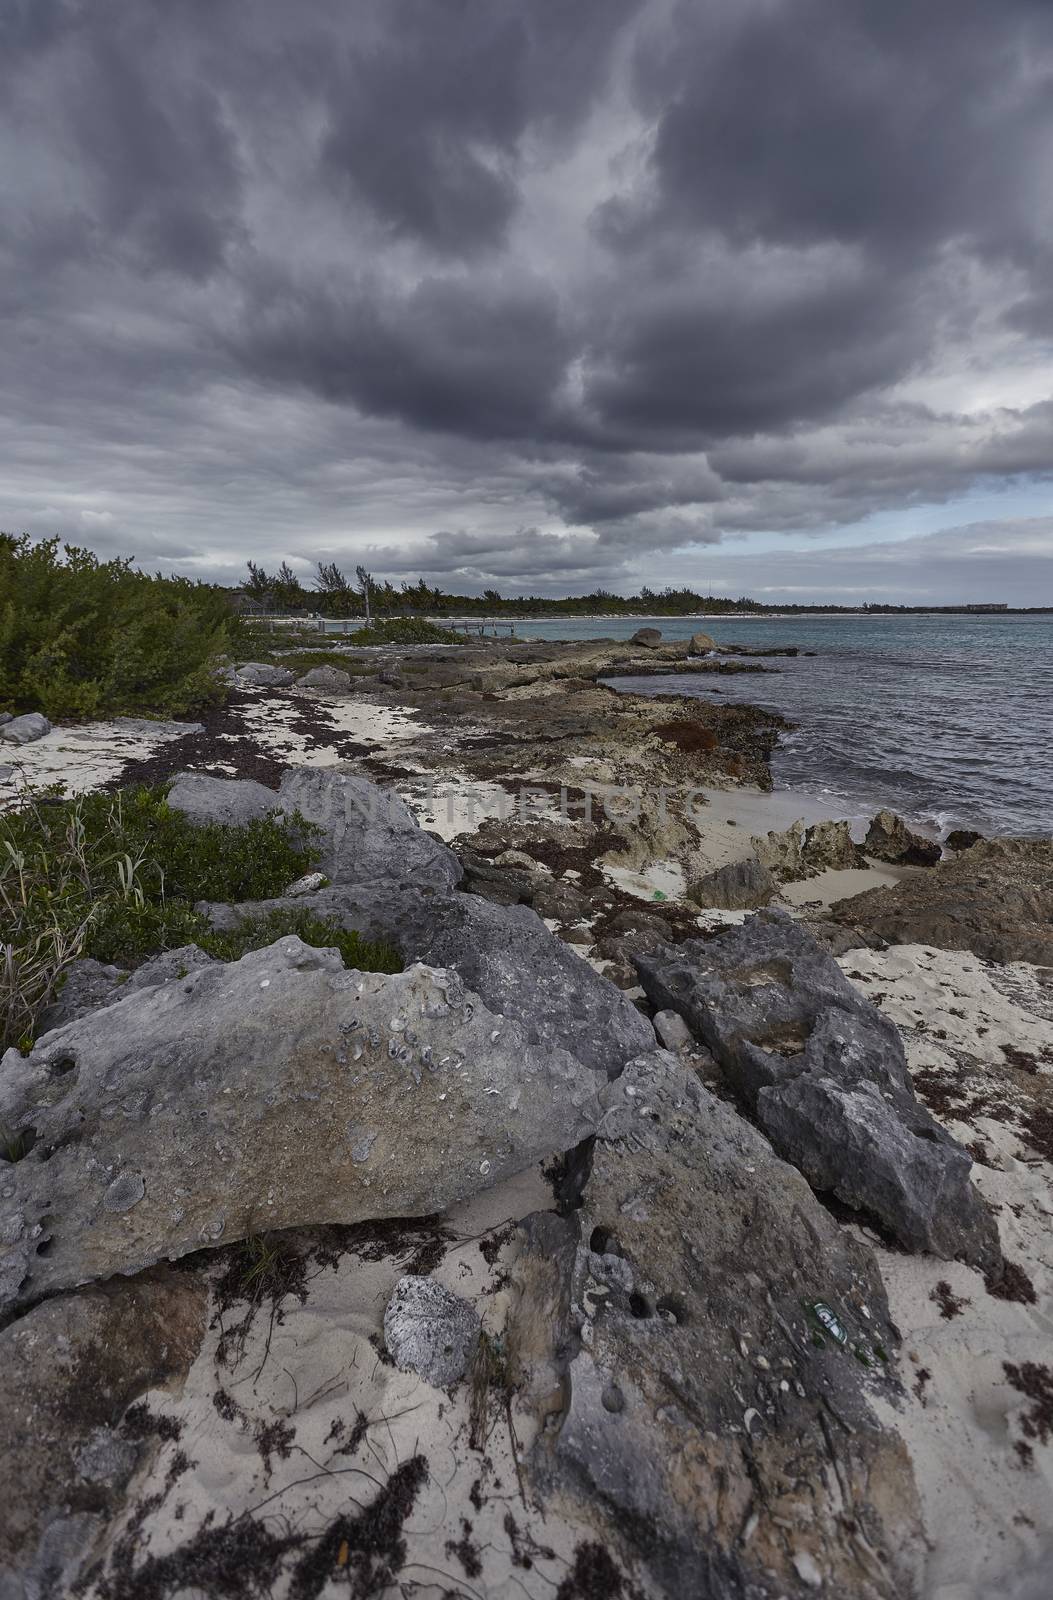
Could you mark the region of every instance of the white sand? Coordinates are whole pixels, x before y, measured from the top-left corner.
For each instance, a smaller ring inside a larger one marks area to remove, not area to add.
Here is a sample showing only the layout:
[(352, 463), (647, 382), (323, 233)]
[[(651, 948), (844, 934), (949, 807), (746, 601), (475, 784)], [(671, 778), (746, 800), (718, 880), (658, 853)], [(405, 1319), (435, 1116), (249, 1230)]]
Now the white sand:
[(0, 779), (0, 807), (13, 802), (25, 787), (41, 788), (62, 783), (71, 794), (94, 790), (119, 776), (128, 762), (150, 757), (165, 744), (184, 737), (192, 730), (187, 724), (127, 718), (63, 728), (59, 726), (39, 740), (20, 747), (0, 745), (0, 768), (10, 767), (14, 770), (7, 780)]
[[(211, 1330), (179, 1397), (160, 1390), (146, 1396), (150, 1410), (182, 1423), (182, 1439), (164, 1449), (152, 1472), (132, 1486), (130, 1510), (109, 1534), (110, 1546), (122, 1534), (139, 1495), (163, 1494), (163, 1503), (143, 1524), (149, 1555), (160, 1556), (190, 1539), (209, 1512), (221, 1519), (252, 1511), (273, 1531), (319, 1533), (337, 1516), (371, 1503), (396, 1467), (421, 1453), (427, 1461), (427, 1479), (404, 1529), (408, 1557), (394, 1592), (435, 1600), (452, 1592), (504, 1600), (550, 1596), (566, 1572), (573, 1547), (589, 1530), (568, 1526), (550, 1507), (544, 1519), (520, 1497), (516, 1465), (534, 1440), (532, 1419), (514, 1408), (515, 1451), (503, 1408), (494, 1406), (484, 1450), (469, 1444), (469, 1393), (464, 1382), (449, 1395), (381, 1362), (370, 1338), (382, 1337), (383, 1311), (404, 1265), (389, 1258), (371, 1262), (348, 1252), (333, 1269), (315, 1269), (304, 1305), (289, 1296), (283, 1304), (284, 1322), (272, 1327), (266, 1309), (257, 1312), (240, 1359), (230, 1368), (217, 1367), (217, 1329)], [(516, 1243), (508, 1241), (492, 1266), (480, 1254), (480, 1235), (551, 1204), (551, 1192), (535, 1170), (453, 1209), (445, 1220), (457, 1237), (431, 1276), (475, 1305), (489, 1334), (499, 1340), (510, 1305), (502, 1271)], [(255, 1427), (280, 1422), (293, 1430), (286, 1460), (273, 1454), (269, 1475), (253, 1435)], [(469, 1578), (447, 1543), (462, 1538), (461, 1512), (467, 1513), (482, 1572)], [(175, 1448), (184, 1449), (194, 1465), (165, 1494), (165, 1479)], [(339, 1451), (361, 1413), (369, 1422), (360, 1446), (345, 1455)], [(221, 1387), (241, 1412), (230, 1421), (219, 1414), (213, 1397)], [(515, 1542), (533, 1558), (529, 1568), (515, 1562)], [(346, 1592), (334, 1579), (323, 1593)]]
[[(1003, 1364), (1053, 1363), (1053, 1169), (1000, 1118), (972, 1114), (967, 1123), (944, 1117), (950, 1131), (967, 1142), (980, 1136), (996, 1167), (974, 1165), (973, 1181), (995, 1209), (1006, 1257), (1026, 1270), (1038, 1297), (1034, 1306), (992, 1298), (979, 1274), (960, 1264), (885, 1250), (871, 1238), (887, 1288), (892, 1314), (904, 1337), (901, 1376), (908, 1396), (900, 1407), (882, 1406), (883, 1421), (898, 1428), (910, 1449), (932, 1549), (925, 1600), (1046, 1600), (1053, 1591), (1053, 1443), (1031, 1442), (1032, 1462), (1022, 1463), (1015, 1446), (1028, 1441), (1021, 1424), (1030, 1402), (1008, 1382)], [(1003, 1068), (1002, 1044), (1037, 1055), (1053, 1050), (1052, 994), (1032, 968), (990, 968), (973, 956), (902, 945), (883, 952), (852, 951), (839, 964), (904, 1032), (912, 1071), (937, 1068), (951, 1075), (980, 1072), (994, 1091), (1013, 1102), (1014, 1089)], [(932, 1295), (940, 1282), (964, 1302), (960, 1314), (945, 1319)]]

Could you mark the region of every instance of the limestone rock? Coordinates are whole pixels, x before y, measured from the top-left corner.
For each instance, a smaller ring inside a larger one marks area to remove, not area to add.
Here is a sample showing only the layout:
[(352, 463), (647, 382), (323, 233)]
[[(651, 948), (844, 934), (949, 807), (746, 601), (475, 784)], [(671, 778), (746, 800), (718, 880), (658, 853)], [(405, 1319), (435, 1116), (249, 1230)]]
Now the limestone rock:
[(554, 1045), (531, 1043), (518, 1025), (484, 1005), (455, 974), (416, 966), (396, 976), (347, 971), (334, 950), (314, 950), (291, 935), (232, 964), (209, 963), (178, 982), (147, 989), (45, 1036), (27, 1057), (10, 1049), (0, 1065), (0, 1120), (13, 1136), (33, 1129), (32, 1149), (6, 1168), (0, 1199), (0, 1309), (267, 1229), (433, 1213), (573, 1145), (590, 1134), (599, 1119), (606, 1079)]
[[(600, 1525), (600, 1537), (629, 1565), (643, 1566), (656, 1592), (673, 1600), (725, 1600), (729, 1596), (805, 1594), (794, 1558), (806, 1552), (833, 1593), (893, 1600), (914, 1592), (925, 1550), (908, 1452), (895, 1433), (881, 1429), (868, 1405), (866, 1385), (895, 1394), (891, 1359), (897, 1340), (874, 1259), (823, 1210), (797, 1172), (773, 1155), (768, 1142), (663, 1051), (629, 1063), (580, 1180), (580, 1209), (525, 1229), (527, 1248), (513, 1269), (520, 1295), (508, 1334), (509, 1361), (522, 1390), (541, 1396), (563, 1387), (562, 1423), (543, 1430), (525, 1466), (534, 1492), (568, 1497)], [(845, 1343), (824, 1334), (816, 1306), (833, 1311)], [(546, 1350), (532, 1301), (540, 1293), (552, 1335)], [(555, 1286), (569, 1243), (576, 1245), (561, 1301)], [(866, 1531), (865, 1546), (844, 1536), (845, 1517)]]
[(285, 889), (285, 896), (289, 898), (302, 898), (313, 895), (319, 890), (327, 886), (329, 880), (323, 872), (311, 872), (296, 880)]
[(121, 1503), (121, 1492), (134, 1470), (156, 1446), (155, 1441), (121, 1425), (122, 1412), (144, 1392), (186, 1374), (204, 1335), (207, 1293), (199, 1276), (168, 1274), (45, 1301), (0, 1332), (0, 1497), (0, 1600), (70, 1595), (82, 1558)]
[(865, 855), (851, 839), (849, 824), (845, 821), (825, 821), (806, 828), (803, 821), (797, 820), (784, 832), (769, 832), (765, 837), (753, 837), (752, 843), (758, 859), (780, 882), (798, 881), (828, 870), (841, 870), (866, 867)]
[(916, 1099), (898, 1030), (852, 986), (835, 962), (800, 925), (784, 913), (766, 913), (714, 939), (635, 958), (645, 991), (656, 1006), (675, 1008), (712, 1052), (729, 1082), (779, 1153), (801, 1170), (816, 1190), (835, 1193), (845, 1204), (874, 1216), (910, 1250), (924, 1250), (998, 1271), (1001, 1257), (994, 1218), (970, 1182), (972, 1159)]
[(698, 906), (722, 909), (754, 909), (768, 904), (778, 892), (778, 885), (770, 870), (754, 857), (728, 864), (693, 882), (688, 889), (688, 897)]
[(910, 830), (901, 818), (890, 810), (884, 809), (876, 814), (869, 826), (864, 845), (865, 854), (875, 859), (897, 865), (933, 866), (939, 862), (942, 853), (940, 845)]
[(351, 677), (347, 672), (330, 665), (320, 665), (309, 670), (296, 680), (296, 687), (312, 689), (334, 693), (349, 693), (351, 686)]
[(999, 839), (981, 842), (923, 874), (917, 874), (892, 887), (875, 889), (839, 902), (831, 908), (830, 917), (844, 927), (862, 930), (862, 941), (879, 938), (889, 943), (929, 945), (948, 950), (969, 950), (984, 959), (1002, 963), (1022, 961), (1042, 966), (1053, 966), (1053, 841), (1046, 839)]
[(656, 1013), (653, 1022), (656, 1035), (662, 1046), (674, 1053), (691, 1047), (695, 1042), (690, 1030), (678, 1012), (671, 1010), (664, 1010)]
[(650, 649), (656, 648), (661, 645), (662, 635), (659, 629), (651, 627), (645, 627), (635, 631), (628, 643)]
[(944, 841), (948, 849), (960, 853), (983, 841), (984, 836), (977, 831), (968, 829), (958, 829), (950, 831)]
[(29, 713), (9, 719), (0, 725), (0, 740), (16, 746), (21, 746), (38, 740), (52, 731), (52, 725), (46, 717), (39, 713)]
[(461, 878), (461, 867), (452, 851), (421, 829), (416, 818), (393, 789), (385, 789), (361, 776), (335, 770), (301, 767), (289, 769), (281, 780), (279, 799), (287, 814), (295, 810), (321, 830), (320, 855), (317, 865), (333, 884), (368, 884), (383, 879), (403, 879), (414, 884), (452, 888)]
[(464, 1376), (478, 1345), (481, 1325), (478, 1315), (468, 1303), (428, 1277), (408, 1275), (398, 1279), (384, 1315), (384, 1338), (389, 1354), (400, 1369), (415, 1372), (435, 1388), (449, 1388)]
[(179, 774), (168, 792), (167, 803), (171, 809), (179, 811), (196, 824), (218, 823), (227, 826), (239, 826), (266, 816), (278, 808), (278, 794), (252, 779), (226, 779), (193, 772)]
[[(473, 894), (449, 893), (426, 885), (420, 888), (392, 881), (375, 885), (361, 884), (322, 889), (311, 900), (312, 911), (368, 938), (393, 942), (406, 961), (422, 961), (454, 971), (490, 1010), (516, 1021), (531, 1044), (567, 1051), (584, 1064), (614, 1077), (629, 1058), (655, 1045), (652, 1025), (614, 985), (548, 930), (538, 916), (525, 905), (497, 906)], [(299, 905), (296, 901), (271, 900), (230, 907), (202, 904), (214, 927), (227, 930), (245, 918)]]
[(286, 687), (293, 683), (295, 675), (291, 670), (268, 664), (254, 663), (246, 663), (233, 669), (235, 682), (265, 687)]
[(689, 639), (689, 653), (693, 655), (704, 655), (718, 648), (715, 639), (703, 632), (697, 632)]

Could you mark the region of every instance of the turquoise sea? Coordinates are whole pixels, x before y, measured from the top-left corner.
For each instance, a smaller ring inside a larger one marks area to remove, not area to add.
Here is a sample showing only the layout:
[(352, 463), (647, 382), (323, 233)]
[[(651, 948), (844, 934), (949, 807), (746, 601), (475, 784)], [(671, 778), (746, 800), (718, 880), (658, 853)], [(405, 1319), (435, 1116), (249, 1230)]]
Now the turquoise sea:
[(704, 630), (717, 641), (768, 647), (792, 644), (816, 654), (762, 662), (777, 671), (767, 676), (621, 678), (616, 686), (642, 693), (676, 692), (692, 696), (748, 702), (778, 711), (799, 725), (782, 739), (772, 763), (776, 785), (821, 795), (838, 814), (862, 818), (882, 804), (931, 829), (971, 826), (987, 832), (1053, 836), (1053, 616), (860, 616), (743, 619), (559, 619), (517, 624), (518, 636), (545, 638), (626, 638), (647, 621), (671, 640)]

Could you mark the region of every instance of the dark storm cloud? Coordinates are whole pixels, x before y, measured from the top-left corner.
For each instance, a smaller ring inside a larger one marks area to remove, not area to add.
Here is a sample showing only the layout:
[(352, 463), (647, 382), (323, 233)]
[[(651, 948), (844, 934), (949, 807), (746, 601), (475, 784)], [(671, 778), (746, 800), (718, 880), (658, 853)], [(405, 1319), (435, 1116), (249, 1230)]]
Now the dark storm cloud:
[(1053, 6), (1039, 0), (564, 0), (8, 0), (0, 9), (0, 302), (5, 358), (0, 367), (0, 524), (69, 534), (232, 575), (246, 555), (370, 551), (377, 569), (516, 584), (651, 581), (651, 558), (759, 529), (805, 534), (1053, 471), (1053, 385), (1036, 342), (1053, 330), (1049, 169), (1053, 156)]
[(350, 401), (369, 414), (398, 417), (417, 426), (486, 439), (527, 436), (542, 429), (573, 348), (561, 324), (557, 298), (550, 288), (536, 281), (463, 281), (426, 278), (404, 295), (367, 281), (341, 288), (317, 287), (300, 292), (280, 286), (253, 297), (236, 345), (246, 366), (274, 382), (303, 384), (332, 401)]

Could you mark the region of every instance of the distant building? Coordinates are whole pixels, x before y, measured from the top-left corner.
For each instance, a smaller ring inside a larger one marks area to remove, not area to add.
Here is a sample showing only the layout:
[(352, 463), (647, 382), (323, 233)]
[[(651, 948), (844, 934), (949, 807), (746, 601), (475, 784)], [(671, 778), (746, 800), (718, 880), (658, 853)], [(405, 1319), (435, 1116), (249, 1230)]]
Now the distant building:
[(979, 603), (975, 604), (968, 604), (963, 607), (964, 611), (971, 612), (987, 613), (994, 612), (1003, 612), (1008, 610), (1008, 603)]

